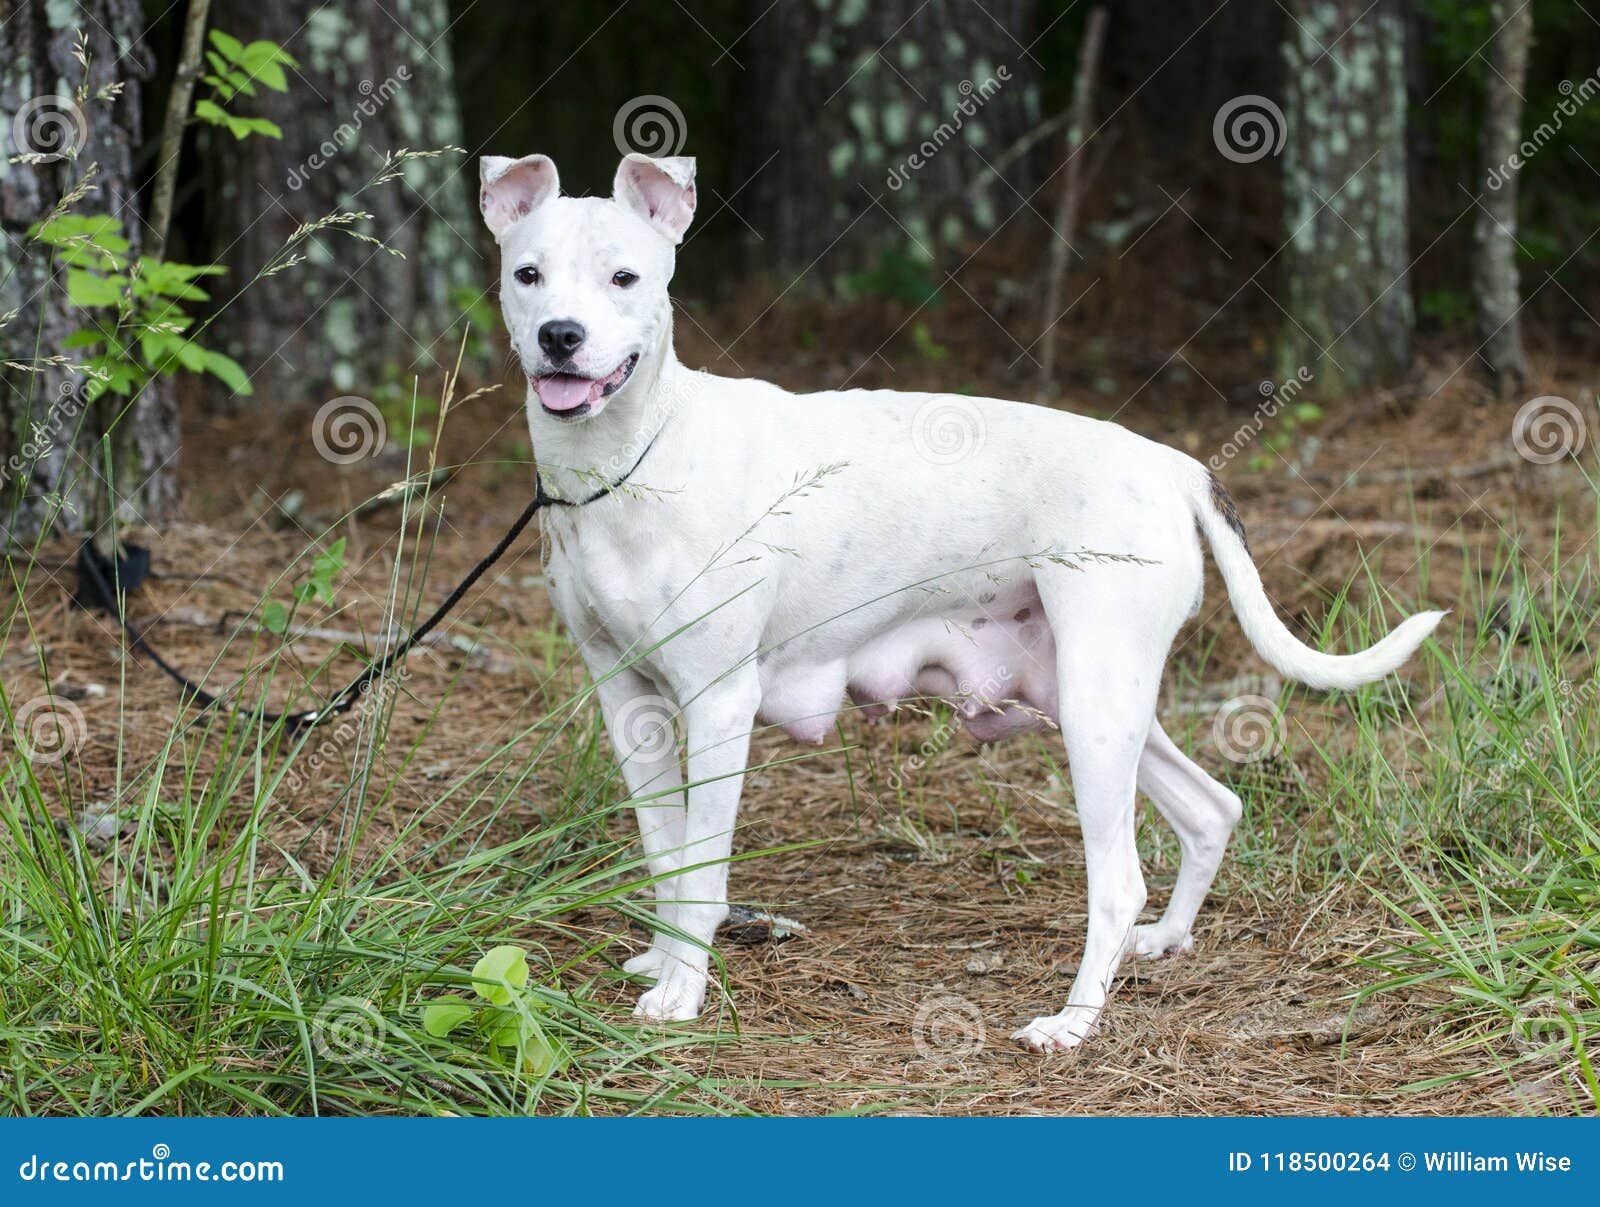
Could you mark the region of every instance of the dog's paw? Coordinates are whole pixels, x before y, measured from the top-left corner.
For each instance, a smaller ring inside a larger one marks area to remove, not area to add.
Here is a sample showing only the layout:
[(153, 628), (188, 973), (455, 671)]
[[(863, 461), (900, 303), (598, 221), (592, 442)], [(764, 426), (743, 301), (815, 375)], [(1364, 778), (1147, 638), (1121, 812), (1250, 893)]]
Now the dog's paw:
[(660, 948), (653, 946), (623, 962), (623, 971), (629, 974), (658, 980), (666, 955)]
[(707, 978), (705, 973), (674, 961), (666, 963), (656, 986), (641, 995), (634, 1011), (635, 1017), (650, 1022), (688, 1022), (699, 1016), (706, 992)]
[(1039, 1053), (1070, 1050), (1078, 1047), (1094, 1033), (1100, 1012), (1098, 1008), (1082, 1006), (1075, 1007), (1069, 1006), (1058, 1015), (1037, 1017), (1025, 1027), (1013, 1034), (1011, 1038), (1025, 1047)]
[(1133, 935), (1132, 950), (1139, 957), (1153, 958), (1190, 952), (1194, 946), (1193, 933), (1185, 932), (1180, 934), (1158, 923), (1136, 927)]

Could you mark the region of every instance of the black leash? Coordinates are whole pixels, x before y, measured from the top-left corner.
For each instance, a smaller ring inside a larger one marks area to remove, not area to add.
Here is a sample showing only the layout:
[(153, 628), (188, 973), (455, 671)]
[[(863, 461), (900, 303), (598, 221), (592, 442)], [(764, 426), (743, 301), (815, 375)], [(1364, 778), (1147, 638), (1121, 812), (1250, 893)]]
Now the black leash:
[[(551, 506), (582, 507), (599, 500), (627, 482), (653, 446), (659, 431), (627, 473), (579, 501), (550, 496), (537, 476), (534, 497), (496, 545), (483, 557), (437, 609), (388, 654), (373, 662), (324, 707), (292, 713), (262, 712), (262, 721), (269, 726), (282, 720), (286, 731), (294, 735), (349, 711), (378, 678), (404, 657), (444, 619), (488, 569), (500, 559), (541, 509)], [(144, 654), (203, 708), (218, 704), (222, 698), (205, 690), (164, 659), (150, 644), (141, 630), (125, 615), (124, 596), (119, 594), (112, 580), (136, 587), (149, 573), (149, 553), (136, 546), (128, 546), (128, 555), (115, 566), (87, 540), (80, 547), (77, 560), (79, 582), (76, 600), (82, 607), (101, 607), (117, 619), (130, 647)]]

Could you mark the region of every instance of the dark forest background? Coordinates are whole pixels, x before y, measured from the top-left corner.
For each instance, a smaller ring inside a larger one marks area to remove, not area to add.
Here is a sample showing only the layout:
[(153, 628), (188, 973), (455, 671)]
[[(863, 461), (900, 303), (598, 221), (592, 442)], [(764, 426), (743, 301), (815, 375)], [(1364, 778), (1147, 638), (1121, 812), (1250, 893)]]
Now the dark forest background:
[[(676, 284), (682, 315), (730, 373), (745, 367), (735, 343), (772, 310), (812, 317), (748, 337), (795, 369), (794, 388), (884, 383), (873, 362), (888, 342), (934, 360), (956, 347), (957, 388), (1055, 402), (1098, 391), (1106, 412), (1161, 404), (1159, 391), (1111, 391), (1117, 377), (1189, 387), (1245, 408), (1304, 369), (1320, 408), (1414, 374), (1418, 349), (1447, 348), (1494, 397), (1522, 392), (1528, 355), (1585, 356), (1596, 344), (1592, 282), (1600, 245), (1600, 106), (1588, 102), (1600, 64), (1600, 20), (1585, 3), (1418, 0), (1174, 0), (1106, 5), (1103, 44), (1083, 54), (1094, 5), (1062, 0), (716, 0), (710, 3), (373, 0), (355, 4), (5, 0), (0, 35), (0, 113), (9, 129), (34, 97), (80, 92), (86, 138), (73, 154), (19, 163), (18, 127), (0, 191), (7, 269), (0, 295), (9, 368), (1, 372), (12, 450), (43, 424), (58, 435), (11, 508), (13, 527), (91, 527), (113, 493), (151, 522), (171, 513), (181, 480), (180, 427), (241, 408), (309, 407), (336, 393), (392, 401), (409, 395), (413, 378), (453, 362), (465, 323), (474, 325), (469, 371), (496, 378), (493, 250), (475, 212), (477, 154), (552, 154), (568, 192), (605, 193), (622, 146), (698, 156), (701, 204)], [(196, 341), (238, 366), (153, 363), (88, 401), (69, 440), (49, 409), (89, 381), (64, 344), (84, 325), (63, 285), (63, 257), (28, 236), (93, 165), (95, 181), (76, 209), (114, 215), (131, 258), (226, 269), (182, 308)], [(203, 29), (283, 50), (282, 82), (229, 97), (227, 122), (169, 115), (186, 33), (199, 11)], [(1526, 139), (1527, 163), (1491, 184), (1493, 168)], [(447, 149), (391, 164), (393, 179), (365, 188), (393, 152)], [(172, 192), (171, 222), (153, 220), (162, 175)], [(47, 496), (82, 504), (49, 511)], [(103, 489), (107, 464), (123, 485)], [(277, 134), (235, 128), (259, 120)]]

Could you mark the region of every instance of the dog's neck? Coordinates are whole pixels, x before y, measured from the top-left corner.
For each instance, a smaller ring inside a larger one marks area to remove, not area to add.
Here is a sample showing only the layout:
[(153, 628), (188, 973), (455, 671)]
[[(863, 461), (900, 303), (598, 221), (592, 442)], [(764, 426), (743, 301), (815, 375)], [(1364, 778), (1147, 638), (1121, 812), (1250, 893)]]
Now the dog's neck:
[(528, 390), (526, 405), (540, 478), (547, 492), (564, 499), (582, 498), (628, 474), (669, 422), (682, 396), (685, 370), (676, 357), (669, 332), (659, 345), (643, 354), (631, 378), (599, 414), (587, 420), (564, 421), (545, 413), (531, 384)]

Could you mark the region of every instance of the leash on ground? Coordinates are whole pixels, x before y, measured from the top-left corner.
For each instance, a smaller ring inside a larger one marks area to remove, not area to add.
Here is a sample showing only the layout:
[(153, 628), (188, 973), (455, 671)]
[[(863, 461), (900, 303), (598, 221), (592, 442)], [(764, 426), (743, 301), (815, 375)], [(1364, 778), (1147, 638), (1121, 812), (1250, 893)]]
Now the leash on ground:
[[(405, 657), (440, 624), (486, 572), (499, 561), (540, 510), (554, 506), (580, 508), (601, 499), (627, 482), (654, 444), (654, 438), (624, 475), (576, 501), (547, 494), (541, 479), (536, 478), (534, 497), (490, 552), (483, 556), (438, 608), (388, 653), (373, 661), (322, 708), (290, 712), (261, 711), (261, 722), (270, 726), (281, 721), (290, 735), (307, 731), (349, 711), (380, 677)], [(207, 691), (166, 660), (152, 647), (143, 630), (128, 617), (125, 605), (126, 591), (138, 585), (149, 573), (149, 552), (131, 547), (128, 563), (136, 567), (133, 574), (119, 573), (119, 567), (94, 547), (92, 540), (85, 540), (78, 550), (77, 565), (79, 578), (77, 600), (82, 607), (104, 609), (118, 621), (128, 647), (145, 655), (204, 710), (227, 698)]]

